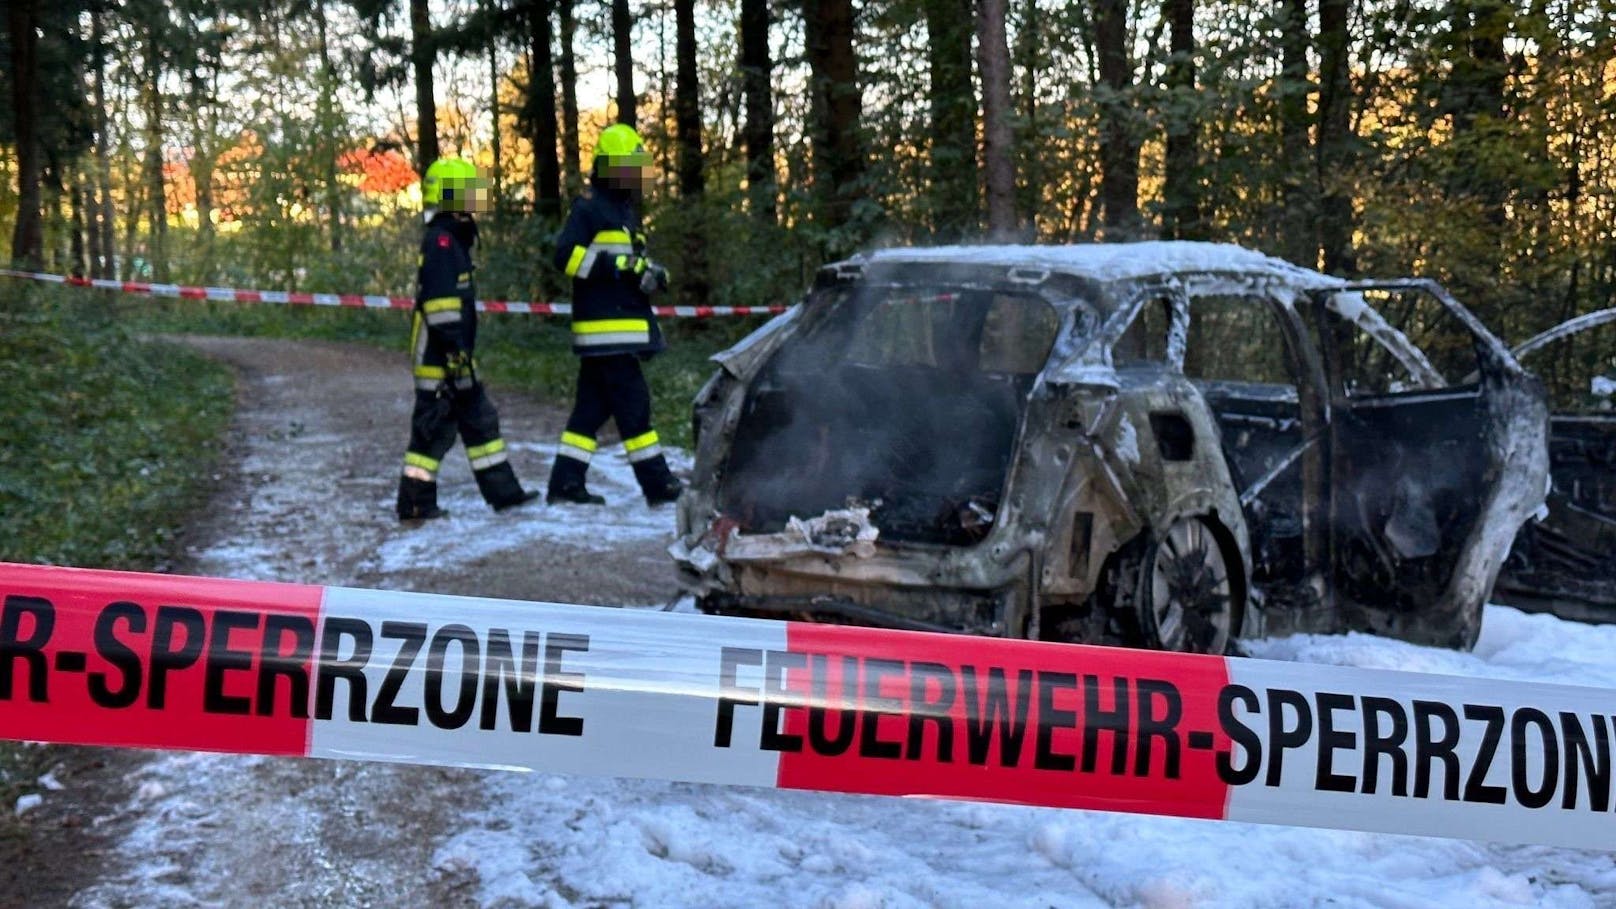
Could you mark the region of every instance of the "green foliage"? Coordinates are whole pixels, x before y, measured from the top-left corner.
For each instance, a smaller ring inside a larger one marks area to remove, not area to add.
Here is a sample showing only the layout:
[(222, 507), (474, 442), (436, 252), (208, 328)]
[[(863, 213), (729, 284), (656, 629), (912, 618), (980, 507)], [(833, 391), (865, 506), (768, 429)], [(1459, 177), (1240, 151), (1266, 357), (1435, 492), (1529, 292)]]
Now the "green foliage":
[(102, 299), (8, 283), (0, 286), (0, 329), (6, 338), (7, 356), (0, 360), (0, 424), (6, 427), (6, 442), (0, 449), (0, 560), (120, 568), (150, 567), (165, 557), (187, 509), (199, 501), (217, 458), (218, 440), (233, 407), (228, 371), (172, 344), (141, 341), (119, 323)]

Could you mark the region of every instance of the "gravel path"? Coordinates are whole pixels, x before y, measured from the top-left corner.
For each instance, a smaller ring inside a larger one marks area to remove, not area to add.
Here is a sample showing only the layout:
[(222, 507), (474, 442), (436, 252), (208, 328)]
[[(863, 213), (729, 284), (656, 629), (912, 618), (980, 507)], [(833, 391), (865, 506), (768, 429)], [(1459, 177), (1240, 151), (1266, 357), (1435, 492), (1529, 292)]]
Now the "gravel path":
[[(452, 517), (417, 528), (402, 527), (391, 516), (396, 473), (407, 434), (410, 397), (407, 364), (399, 355), (341, 345), (256, 339), (187, 337), (181, 341), (231, 366), (237, 374), (238, 407), (219, 491), (186, 536), (189, 552), (176, 571), (203, 575), (598, 604), (661, 604), (674, 590), (665, 545), (672, 540), (673, 512), (645, 508), (619, 450), (600, 459), (591, 481), (613, 504), (597, 511), (535, 505), (496, 516), (482, 503), (459, 448), (446, 459), (441, 496)], [(475, 904), (476, 873), (436, 870), (431, 855), (466, 813), (485, 808), (488, 773), (416, 767), (198, 754), (154, 754), (63, 748), (56, 776), (67, 786), (35, 810), (33, 842), (13, 846), (9, 892), (0, 894), (0, 905), (141, 906), (454, 906)], [(565, 414), (494, 389), (514, 464), (525, 485), (542, 487)]]

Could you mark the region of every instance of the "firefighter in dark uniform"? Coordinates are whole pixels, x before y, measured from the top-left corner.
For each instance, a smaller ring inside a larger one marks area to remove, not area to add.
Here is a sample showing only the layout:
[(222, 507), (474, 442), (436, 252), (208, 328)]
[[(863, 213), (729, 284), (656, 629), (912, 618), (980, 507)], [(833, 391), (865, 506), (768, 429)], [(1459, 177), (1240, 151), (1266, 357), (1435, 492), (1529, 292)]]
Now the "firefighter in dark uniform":
[(667, 288), (667, 272), (648, 258), (638, 209), (650, 162), (639, 137), (629, 125), (615, 124), (604, 131), (595, 150), (591, 188), (573, 203), (567, 222), (559, 236), (554, 261), (572, 280), (572, 346), (580, 361), (575, 402), (548, 482), (548, 503), (604, 504), (604, 499), (586, 489), (585, 475), (597, 447), (597, 432), (613, 417), (646, 502), (653, 506), (677, 500), (684, 485), (670, 472), (651, 421), (650, 394), (639, 362), (664, 349), (664, 340), (651, 308), (650, 296)]
[(397, 513), (400, 520), (411, 521), (447, 516), (437, 503), (437, 477), (441, 461), (453, 446), (457, 435), (463, 440), (479, 490), (496, 512), (535, 500), (539, 493), (522, 489), (508, 460), (496, 412), (475, 372), (474, 360), (477, 326), (471, 252), (478, 234), (474, 213), (483, 209), (485, 190), (473, 164), (459, 158), (443, 158), (430, 165), (421, 183), (428, 218), (418, 261), (418, 284), (411, 336), (415, 397), (410, 436), (398, 492)]

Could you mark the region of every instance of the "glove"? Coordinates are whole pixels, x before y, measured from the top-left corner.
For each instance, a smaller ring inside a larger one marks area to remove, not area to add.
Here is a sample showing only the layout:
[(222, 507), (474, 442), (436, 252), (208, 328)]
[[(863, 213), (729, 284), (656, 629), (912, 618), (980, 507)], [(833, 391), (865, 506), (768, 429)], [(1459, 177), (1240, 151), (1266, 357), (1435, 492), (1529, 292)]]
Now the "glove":
[(615, 264), (619, 278), (637, 279), (638, 285), (642, 292), (649, 295), (668, 288), (667, 270), (644, 256), (636, 255), (618, 255)]
[(470, 354), (463, 350), (456, 350), (449, 353), (446, 358), (445, 368), (448, 378), (453, 379), (470, 378), (474, 377), (474, 363)]
[(639, 287), (642, 293), (649, 295), (666, 290), (668, 286), (668, 274), (666, 268), (653, 263), (647, 267), (640, 280)]

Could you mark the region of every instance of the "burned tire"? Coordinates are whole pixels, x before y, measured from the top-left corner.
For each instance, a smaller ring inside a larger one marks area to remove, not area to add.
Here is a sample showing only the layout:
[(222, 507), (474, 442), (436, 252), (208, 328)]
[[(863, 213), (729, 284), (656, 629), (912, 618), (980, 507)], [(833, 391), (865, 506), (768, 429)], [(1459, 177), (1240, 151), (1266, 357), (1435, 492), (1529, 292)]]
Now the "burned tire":
[(1163, 534), (1147, 543), (1138, 561), (1133, 603), (1143, 644), (1156, 649), (1224, 655), (1237, 632), (1243, 608), (1244, 587), (1236, 573), (1241, 570), (1218, 528), (1206, 518), (1190, 517), (1175, 520)]

